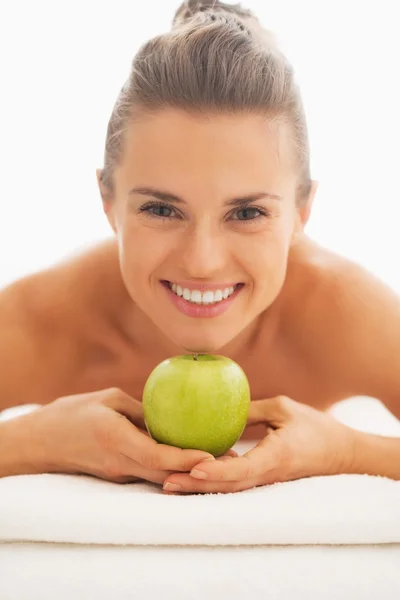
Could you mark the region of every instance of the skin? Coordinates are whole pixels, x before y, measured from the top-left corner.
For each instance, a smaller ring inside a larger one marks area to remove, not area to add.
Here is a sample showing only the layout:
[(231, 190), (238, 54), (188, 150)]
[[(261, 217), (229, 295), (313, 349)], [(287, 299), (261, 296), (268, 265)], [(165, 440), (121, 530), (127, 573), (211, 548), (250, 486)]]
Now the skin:
[[(317, 188), (316, 181), (303, 208), (296, 207), (295, 194), (298, 174), (290, 128), (282, 123), (271, 123), (255, 115), (214, 115), (203, 119), (179, 111), (165, 110), (131, 124), (126, 133), (123, 161), (115, 170), (113, 192), (103, 187), (97, 174), (104, 210), (115, 236), (52, 267), (14, 282), (0, 293), (0, 358), (4, 367), (0, 385), (1, 409), (26, 402), (52, 406), (57, 398), (116, 388), (125, 392), (123, 414), (130, 414), (129, 401), (135, 402), (136, 415), (146, 379), (153, 368), (167, 357), (192, 351), (220, 353), (232, 358), (244, 368), (250, 383), (253, 400), (244, 437), (261, 440), (245, 457), (228, 457), (204, 463), (199, 455), (182, 472), (164, 471), (156, 481), (178, 485), (177, 492), (230, 492), (268, 483), (319, 474), (347, 472), (370, 472), (400, 478), (393, 465), (400, 449), (392, 440), (355, 432), (333, 420), (327, 412), (336, 402), (357, 395), (376, 397), (400, 418), (400, 299), (389, 287), (358, 265), (313, 242), (304, 232)], [(171, 302), (160, 280), (200, 283), (240, 282), (245, 285), (227, 312), (215, 318), (197, 319), (181, 314)], [(183, 202), (166, 205), (163, 219), (140, 210), (150, 201), (160, 202), (130, 189), (151, 187), (179, 197)], [(265, 197), (249, 203), (250, 213), (225, 204), (230, 200), (260, 192), (272, 193), (281, 199)]]

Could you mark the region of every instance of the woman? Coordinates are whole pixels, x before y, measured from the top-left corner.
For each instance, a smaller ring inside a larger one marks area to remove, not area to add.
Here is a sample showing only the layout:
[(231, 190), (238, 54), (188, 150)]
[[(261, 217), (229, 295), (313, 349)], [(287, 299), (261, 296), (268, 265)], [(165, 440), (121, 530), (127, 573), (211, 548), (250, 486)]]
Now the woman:
[[(104, 167), (96, 172), (104, 209), (115, 236), (109, 240), (54, 267), (16, 281), (0, 293), (0, 359), (3, 367), (0, 382), (0, 409), (23, 403), (41, 403), (39, 410), (0, 424), (0, 475), (47, 472), (85, 473), (118, 482), (142, 479), (162, 484), (165, 490), (180, 492), (228, 492), (308, 476), (341, 473), (369, 473), (400, 479), (400, 440), (355, 431), (337, 422), (325, 411), (338, 401), (357, 394), (378, 398), (398, 417), (400, 413), (400, 300), (391, 290), (364, 269), (314, 243), (304, 232), (317, 186), (310, 176), (307, 130), (301, 98), (291, 68), (273, 40), (249, 11), (217, 2), (186, 2), (177, 10), (171, 31), (146, 43), (135, 57), (129, 77), (121, 91), (108, 124)], [(249, 378), (253, 398), (245, 435), (259, 440), (256, 446), (241, 458), (231, 451), (218, 460), (206, 453), (158, 444), (145, 433), (140, 400), (149, 371), (167, 357), (188, 352), (222, 353), (240, 363)]]

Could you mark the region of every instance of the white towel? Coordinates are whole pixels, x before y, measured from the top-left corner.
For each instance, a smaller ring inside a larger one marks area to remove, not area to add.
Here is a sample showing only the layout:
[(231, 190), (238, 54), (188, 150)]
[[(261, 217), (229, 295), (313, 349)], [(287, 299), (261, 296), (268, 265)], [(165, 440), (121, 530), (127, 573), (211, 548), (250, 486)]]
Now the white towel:
[[(147, 545), (213, 545), (372, 544), (400, 543), (400, 483), (386, 478), (363, 475), (344, 475), (310, 478), (264, 486), (232, 494), (181, 495), (171, 496), (162, 494), (160, 486), (147, 483), (115, 484), (85, 476), (54, 474), (16, 476), (0, 479), (0, 542), (21, 541), (67, 542), (80, 544)], [(241, 454), (256, 442), (239, 442), (235, 448)], [(386, 426), (394, 427), (399, 422), (386, 419)], [(368, 407), (368, 398), (361, 406)], [(379, 417), (384, 420), (382, 410)]]

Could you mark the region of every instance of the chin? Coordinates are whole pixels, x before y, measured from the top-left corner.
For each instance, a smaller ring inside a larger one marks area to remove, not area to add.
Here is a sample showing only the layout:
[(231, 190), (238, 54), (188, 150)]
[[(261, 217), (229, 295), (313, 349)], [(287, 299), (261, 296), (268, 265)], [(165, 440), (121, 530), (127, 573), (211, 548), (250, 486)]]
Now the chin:
[(216, 353), (222, 346), (222, 344), (215, 344), (196, 342), (191, 342), (189, 343), (188, 342), (180, 344), (184, 353), (188, 353), (193, 354), (195, 353), (200, 354), (209, 354)]
[(208, 346), (209, 347), (204, 346), (196, 345), (198, 346), (183, 347), (183, 350), (185, 354), (213, 354), (217, 353), (218, 349), (219, 348)]
[(227, 344), (232, 340), (232, 335), (228, 338), (220, 336), (208, 336), (196, 335), (186, 339), (174, 340), (182, 349), (184, 353), (212, 354), (216, 354)]

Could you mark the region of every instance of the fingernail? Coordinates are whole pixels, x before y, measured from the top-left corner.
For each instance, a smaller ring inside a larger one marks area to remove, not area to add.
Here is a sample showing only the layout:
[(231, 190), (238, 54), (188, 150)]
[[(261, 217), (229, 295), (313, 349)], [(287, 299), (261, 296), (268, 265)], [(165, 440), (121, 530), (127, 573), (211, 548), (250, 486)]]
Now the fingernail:
[(165, 482), (167, 483), (164, 483), (163, 488), (164, 490), (173, 491), (177, 491), (182, 489), (182, 487), (180, 485), (169, 482)]
[(214, 456), (207, 458), (201, 461), (202, 462), (210, 461), (214, 461), (216, 460)]
[(208, 474), (203, 471), (197, 470), (198, 469), (193, 469), (190, 473), (191, 476), (198, 479), (206, 479), (208, 478)]

